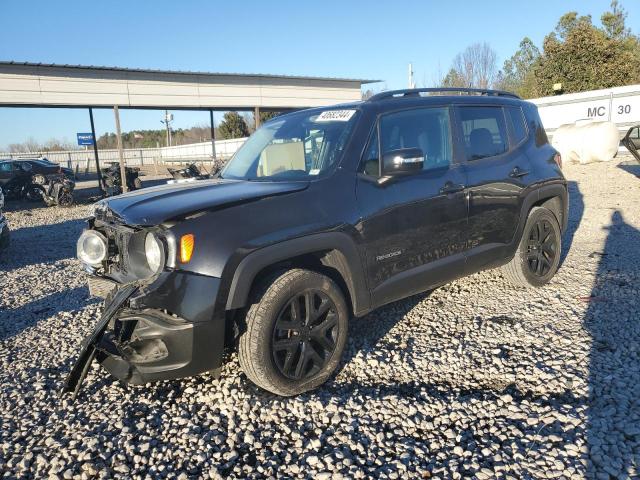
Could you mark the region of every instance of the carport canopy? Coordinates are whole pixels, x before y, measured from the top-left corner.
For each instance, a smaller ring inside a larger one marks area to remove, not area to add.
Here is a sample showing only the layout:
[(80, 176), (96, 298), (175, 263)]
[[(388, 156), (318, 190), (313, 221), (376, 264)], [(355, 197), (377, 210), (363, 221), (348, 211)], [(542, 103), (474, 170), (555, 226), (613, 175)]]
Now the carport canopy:
[[(344, 103), (361, 100), (361, 85), (378, 81), (374, 80), (256, 74), (213, 73), (95, 66), (69, 65), (0, 61), (0, 107), (33, 107), (88, 108), (93, 138), (96, 138), (92, 108), (113, 108), (114, 112), (120, 160), (121, 178), (125, 178), (125, 164), (122, 149), (119, 113), (119, 108), (189, 110), (208, 110), (210, 114), (212, 151), (216, 158), (213, 118), (213, 110), (254, 110), (256, 128), (260, 123), (260, 110), (282, 111)], [(95, 139), (93, 143), (97, 172), (101, 172)], [(99, 187), (103, 190), (102, 180), (98, 174)], [(126, 181), (121, 186), (126, 193)]]
[(282, 110), (329, 105), (361, 100), (361, 86), (376, 80), (330, 78), (256, 74), (240, 74), (195, 72), (92, 66), (5, 62), (0, 62), (0, 106), (101, 107), (179, 109), (252, 110), (256, 108), (267, 110)]

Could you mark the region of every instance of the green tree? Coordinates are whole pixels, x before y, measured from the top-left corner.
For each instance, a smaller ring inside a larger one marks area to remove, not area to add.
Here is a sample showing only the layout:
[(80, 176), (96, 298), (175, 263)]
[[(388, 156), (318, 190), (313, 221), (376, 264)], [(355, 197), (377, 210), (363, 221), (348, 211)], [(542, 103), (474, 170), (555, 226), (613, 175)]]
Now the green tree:
[(567, 13), (561, 17), (554, 32), (544, 39), (543, 54), (534, 67), (535, 83), (534, 94), (539, 95), (553, 95), (553, 83), (562, 83), (563, 91), (569, 93), (626, 85), (640, 82), (640, 43), (637, 38), (629, 33), (624, 22), (626, 14), (615, 0), (612, 4), (612, 11), (603, 14), (603, 27), (599, 28), (593, 25), (589, 16), (580, 16), (575, 12)]
[(441, 87), (452, 88), (463, 88), (467, 86), (464, 81), (461, 75), (453, 68), (451, 68), (441, 81)]
[(274, 111), (260, 111), (259, 116), (260, 120), (260, 124), (262, 124), (282, 114), (282, 112)]
[(245, 137), (249, 135), (249, 129), (244, 119), (236, 112), (230, 111), (225, 113), (223, 119), (218, 128), (221, 138), (225, 139), (240, 138)]
[(514, 55), (505, 61), (497, 83), (498, 88), (516, 93), (523, 98), (531, 98), (535, 92), (535, 84), (534, 67), (540, 59), (540, 52), (530, 38), (526, 37), (520, 43), (519, 48)]
[(606, 34), (609, 38), (620, 39), (625, 39), (630, 37), (631, 33), (630, 29), (626, 27), (627, 12), (620, 6), (617, 0), (612, 0), (611, 5), (611, 11), (605, 12), (601, 17), (601, 23)]

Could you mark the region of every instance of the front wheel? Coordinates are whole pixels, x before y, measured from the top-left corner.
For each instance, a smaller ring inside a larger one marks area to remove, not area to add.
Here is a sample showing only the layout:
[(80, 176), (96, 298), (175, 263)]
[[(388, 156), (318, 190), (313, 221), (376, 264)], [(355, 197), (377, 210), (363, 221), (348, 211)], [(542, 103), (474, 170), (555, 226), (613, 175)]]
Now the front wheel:
[(561, 230), (557, 219), (551, 211), (542, 207), (534, 207), (528, 217), (518, 249), (513, 259), (507, 264), (502, 267), (503, 276), (511, 283), (516, 286), (529, 287), (541, 287), (548, 283), (555, 274), (559, 266), (561, 250)]
[(247, 377), (255, 384), (273, 393), (284, 396), (291, 396), (313, 389), (325, 382), (338, 366), (346, 343), (349, 312), (342, 291), (330, 278), (310, 270), (292, 269), (259, 286), (253, 293), (253, 302), (246, 315), (246, 329), (240, 336), (238, 350), (240, 364)]

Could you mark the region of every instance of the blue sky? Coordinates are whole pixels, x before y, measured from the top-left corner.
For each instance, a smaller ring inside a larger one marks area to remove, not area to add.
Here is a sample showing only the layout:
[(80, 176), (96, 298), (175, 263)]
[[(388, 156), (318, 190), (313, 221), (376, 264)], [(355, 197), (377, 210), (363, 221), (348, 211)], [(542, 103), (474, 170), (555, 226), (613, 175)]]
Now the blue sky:
[[(592, 15), (597, 22), (610, 1), (576, 0), (524, 2), (506, 1), (481, 2), (419, 1), (370, 2), (325, 0), (321, 2), (281, 1), (129, 1), (111, 0), (107, 2), (78, 1), (0, 0), (0, 60), (4, 60), (222, 72), (261, 73), (383, 79), (387, 88), (404, 88), (407, 82), (407, 63), (413, 61), (416, 81), (430, 85), (440, 72), (446, 71), (455, 55), (471, 43), (487, 41), (498, 53), (499, 65), (514, 52), (523, 36), (530, 36), (538, 46), (563, 13), (573, 10)], [(32, 136), (41, 142), (53, 137), (74, 141), (76, 132), (90, 131), (87, 111), (50, 109), (0, 109), (0, 150), (10, 143), (21, 142)], [(161, 112), (123, 111), (122, 130), (160, 128)], [(187, 127), (209, 121), (205, 112), (175, 112), (175, 127)], [(628, 13), (628, 25), (636, 32), (640, 31), (640, 1), (621, 0)], [(112, 111), (98, 111), (95, 118), (98, 134), (114, 130)]]

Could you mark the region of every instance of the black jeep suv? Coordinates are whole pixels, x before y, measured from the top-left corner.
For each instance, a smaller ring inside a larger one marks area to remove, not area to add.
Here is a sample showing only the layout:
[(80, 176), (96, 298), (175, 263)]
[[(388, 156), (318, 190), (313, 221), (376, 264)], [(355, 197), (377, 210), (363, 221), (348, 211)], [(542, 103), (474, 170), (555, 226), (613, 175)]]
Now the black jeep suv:
[(145, 189), (100, 202), (78, 242), (78, 256), (89, 271), (90, 291), (107, 298), (103, 315), (67, 379), (66, 390), (76, 392), (93, 357), (117, 378), (135, 384), (219, 370), (226, 352), (237, 349), (240, 364), (250, 381), (279, 395), (294, 395), (321, 385), (338, 366), (346, 341), (349, 317), (363, 315), (378, 307), (484, 269), (502, 267), (506, 279), (520, 286), (541, 287), (550, 281), (559, 266), (562, 233), (567, 225), (568, 193), (558, 153), (550, 146), (535, 106), (510, 93), (488, 90), (421, 89), (384, 92), (363, 102), (294, 112), (269, 121), (254, 133), (215, 179)]

